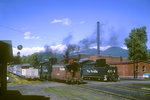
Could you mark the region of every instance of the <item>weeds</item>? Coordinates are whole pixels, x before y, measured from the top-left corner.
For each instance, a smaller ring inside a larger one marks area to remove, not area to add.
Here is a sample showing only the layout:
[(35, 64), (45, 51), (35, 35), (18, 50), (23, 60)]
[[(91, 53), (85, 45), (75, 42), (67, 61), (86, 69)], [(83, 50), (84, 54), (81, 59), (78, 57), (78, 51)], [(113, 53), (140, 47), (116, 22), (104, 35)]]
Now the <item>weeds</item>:
[(8, 74), (11, 78), (12, 76), (12, 80), (14, 80), (9, 84), (24, 84), (35, 83), (39, 84), (41, 82), (39, 81), (29, 81), (25, 79), (21, 79), (21, 78), (13, 74), (9, 73)]

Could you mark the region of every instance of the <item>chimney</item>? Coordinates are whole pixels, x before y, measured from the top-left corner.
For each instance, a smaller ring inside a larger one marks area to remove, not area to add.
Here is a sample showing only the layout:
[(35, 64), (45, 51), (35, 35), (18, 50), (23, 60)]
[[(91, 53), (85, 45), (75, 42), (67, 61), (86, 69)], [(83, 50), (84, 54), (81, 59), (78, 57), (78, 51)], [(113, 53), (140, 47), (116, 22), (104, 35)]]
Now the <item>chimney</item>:
[(100, 37), (99, 30), (99, 20), (97, 23), (97, 54), (100, 55), (100, 38), (99, 35)]

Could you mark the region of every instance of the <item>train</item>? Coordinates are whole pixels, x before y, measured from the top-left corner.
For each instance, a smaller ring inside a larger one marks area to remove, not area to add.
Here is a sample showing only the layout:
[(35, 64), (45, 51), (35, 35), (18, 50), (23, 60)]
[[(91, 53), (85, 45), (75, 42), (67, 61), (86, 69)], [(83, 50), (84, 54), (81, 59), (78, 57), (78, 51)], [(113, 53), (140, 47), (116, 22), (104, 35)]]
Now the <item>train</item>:
[(94, 80), (107, 81), (117, 81), (119, 78), (117, 67), (111, 67), (110, 65), (106, 64), (106, 60), (104, 59), (97, 59), (96, 61), (88, 60), (83, 61), (73, 60), (67, 64), (57, 64), (57, 62), (53, 63), (51, 60), (40, 63), (40, 67), (38, 69), (32, 68), (27, 68), (27, 66), (23, 66), (19, 65), (21, 67), (9, 67), (9, 71), (10, 71), (13, 73), (17, 74), (26, 78), (36, 78), (41, 79), (63, 81), (67, 83), (81, 83), (86, 79)]
[(96, 62), (91, 60), (88, 60), (81, 62), (81, 75), (83, 79), (97, 80), (104, 81), (117, 81), (119, 78), (117, 67), (111, 67), (110, 65), (106, 64), (106, 60), (104, 59), (97, 59)]
[(119, 78), (117, 67), (111, 67), (110, 65), (106, 64), (106, 60), (104, 59), (97, 59), (96, 61), (88, 60), (82, 61), (77, 62), (77, 60), (74, 61), (69, 64), (63, 65), (53, 65), (52, 68), (52, 73), (51, 78), (56, 80), (60, 80), (68, 82), (74, 82), (79, 83), (84, 81), (82, 80), (88, 79), (92, 80), (109, 81), (117, 81)]

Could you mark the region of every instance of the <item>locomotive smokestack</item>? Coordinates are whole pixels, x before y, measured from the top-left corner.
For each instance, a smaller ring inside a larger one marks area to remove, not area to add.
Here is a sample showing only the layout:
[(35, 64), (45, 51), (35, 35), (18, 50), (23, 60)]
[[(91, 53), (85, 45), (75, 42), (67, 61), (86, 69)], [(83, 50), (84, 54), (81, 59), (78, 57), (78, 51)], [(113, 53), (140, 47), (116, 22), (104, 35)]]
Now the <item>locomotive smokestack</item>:
[(100, 39), (99, 34), (100, 36), (99, 31), (99, 20), (97, 23), (97, 54), (100, 55)]

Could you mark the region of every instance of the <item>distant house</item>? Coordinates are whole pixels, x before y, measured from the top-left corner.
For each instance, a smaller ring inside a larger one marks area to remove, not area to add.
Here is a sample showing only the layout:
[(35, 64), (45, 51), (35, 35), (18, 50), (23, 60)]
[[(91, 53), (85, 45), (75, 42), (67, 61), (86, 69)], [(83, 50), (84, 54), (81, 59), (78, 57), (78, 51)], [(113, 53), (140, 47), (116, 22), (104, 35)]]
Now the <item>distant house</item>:
[(113, 67), (117, 67), (118, 69), (118, 73), (121, 79), (122, 78), (133, 78), (134, 76), (134, 67), (135, 69), (135, 76), (138, 78), (142, 78), (143, 74), (146, 73), (150, 73), (150, 62), (146, 61), (142, 61), (136, 62), (135, 63), (132, 61), (121, 61), (123, 62), (115, 63), (114, 63), (109, 64)]

